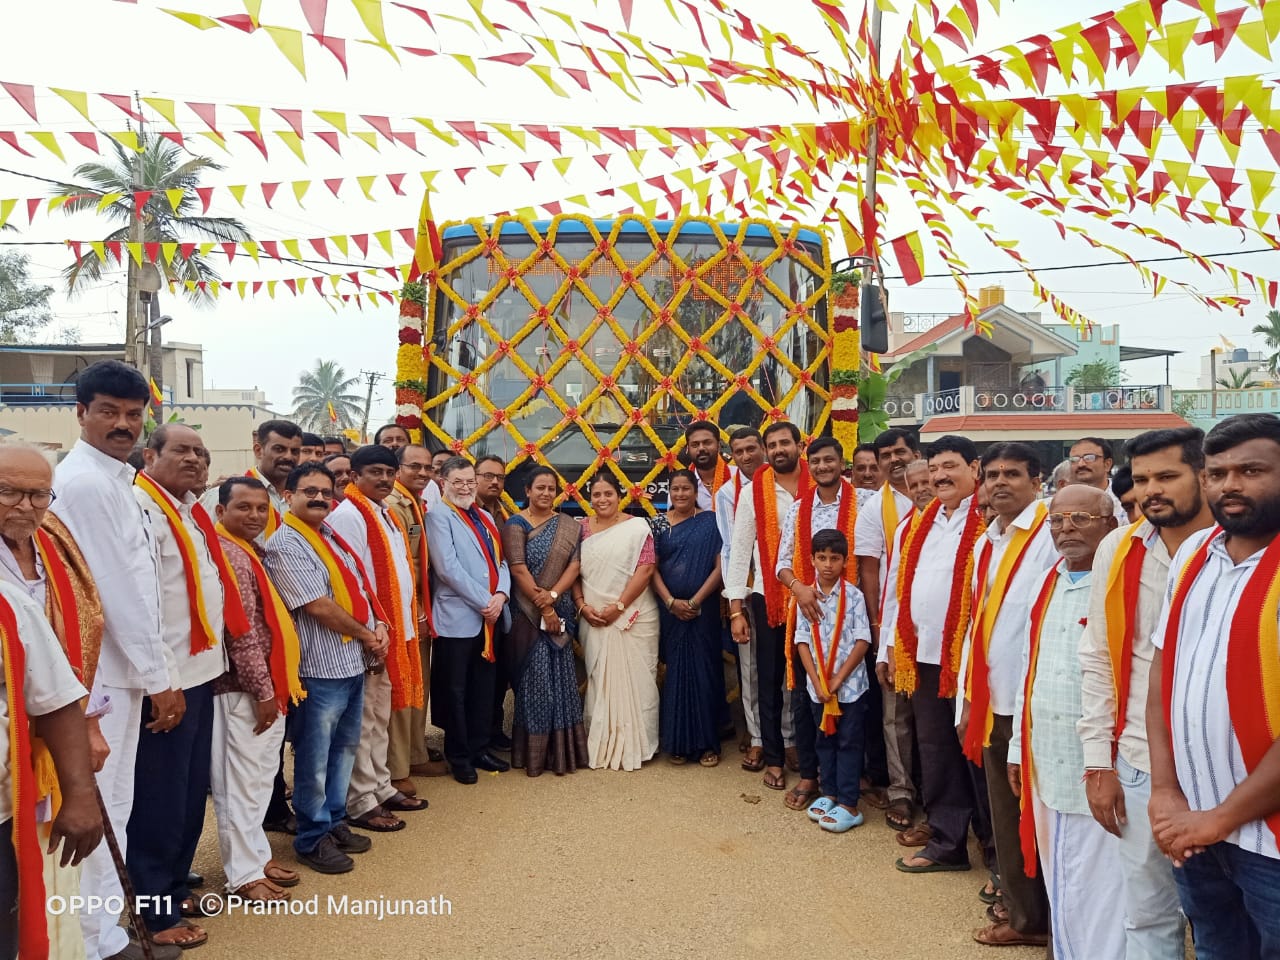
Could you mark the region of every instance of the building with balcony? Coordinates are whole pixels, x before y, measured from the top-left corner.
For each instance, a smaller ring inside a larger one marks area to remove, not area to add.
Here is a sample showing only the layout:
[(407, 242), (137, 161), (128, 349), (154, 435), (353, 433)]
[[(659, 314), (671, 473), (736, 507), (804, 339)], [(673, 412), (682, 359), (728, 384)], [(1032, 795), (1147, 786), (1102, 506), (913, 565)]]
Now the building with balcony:
[(910, 366), (890, 389), (885, 405), (891, 425), (914, 430), (925, 443), (945, 434), (963, 434), (980, 445), (1001, 440), (1020, 440), (1040, 445), (1046, 461), (1060, 457), (1075, 439), (1086, 435), (1121, 441), (1146, 430), (1185, 425), (1187, 421), (1174, 413), (1167, 373), (1164, 383), (1072, 386), (1072, 371), (1089, 364), (1107, 364), (1118, 370), (1124, 361), (1170, 355), (1174, 352), (1121, 346), (1116, 326), (1080, 331), (1066, 324), (1041, 322), (1040, 314), (1017, 312), (1004, 303), (1001, 287), (983, 289), (981, 321), (990, 325), (990, 336), (980, 335), (975, 327), (966, 327), (964, 315), (894, 313), (890, 317), (890, 351), (881, 358), (886, 369), (917, 351), (929, 351)]
[[(80, 435), (75, 408), (76, 381), (82, 369), (103, 359), (124, 359), (124, 344), (0, 344), (0, 435), (9, 440), (27, 441), (57, 454), (68, 451)], [(211, 389), (204, 386), (203, 348), (199, 344), (172, 342), (162, 345), (162, 371), (163, 417), (177, 415), (182, 421), (198, 428), (212, 456), (212, 478), (244, 471), (251, 464), (253, 433), (260, 422), (275, 417), (263, 391), (252, 389)]]

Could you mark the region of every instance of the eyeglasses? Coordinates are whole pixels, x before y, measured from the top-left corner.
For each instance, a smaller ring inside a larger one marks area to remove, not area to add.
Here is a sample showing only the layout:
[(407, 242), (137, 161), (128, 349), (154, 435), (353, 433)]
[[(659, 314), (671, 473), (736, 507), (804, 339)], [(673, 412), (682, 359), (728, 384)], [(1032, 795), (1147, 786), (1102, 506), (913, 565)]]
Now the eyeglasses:
[(477, 480), (473, 479), (469, 480), (452, 479), (447, 481), (450, 486), (457, 489), (467, 489), (477, 487)]
[(324, 499), (329, 500), (333, 498), (333, 490), (330, 488), (321, 488), (310, 487), (300, 489), (296, 492), (300, 493), (308, 499)]
[(1102, 455), (1090, 453), (1082, 455), (1073, 455), (1069, 457), (1069, 462), (1076, 464), (1082, 462), (1090, 464), (1105, 459)]
[(478, 479), (482, 479), (488, 481), (501, 480), (505, 480), (505, 473), (485, 472), (477, 475)]
[(0, 504), (11, 507), (19, 504), (24, 499), (28, 499), (32, 507), (36, 509), (42, 509), (49, 506), (56, 497), (52, 490), (23, 490), (7, 487), (0, 487)]
[(1103, 516), (1100, 516), (1081, 511), (1062, 513), (1049, 513), (1047, 519), (1051, 529), (1060, 529), (1068, 518), (1074, 527), (1083, 527), (1094, 521), (1107, 519)]
[(432, 470), (432, 467), (428, 464), (401, 463), (400, 469), (408, 472), (415, 473)]

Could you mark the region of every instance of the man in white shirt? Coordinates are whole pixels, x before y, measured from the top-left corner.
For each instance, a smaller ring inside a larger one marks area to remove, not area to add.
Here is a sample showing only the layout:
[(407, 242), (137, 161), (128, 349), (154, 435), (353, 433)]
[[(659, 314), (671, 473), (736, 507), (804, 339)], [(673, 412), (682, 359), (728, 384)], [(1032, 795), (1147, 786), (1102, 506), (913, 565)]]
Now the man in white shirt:
[[(362, 446), (352, 454), (354, 492), (330, 514), (329, 526), (355, 552), (393, 626), (391, 642), (405, 648), (417, 645), (417, 613), (415, 607), (413, 569), (409, 558), (407, 538), (395, 521), (385, 500), (393, 491), (399, 465), (395, 452), (382, 444)], [(366, 675), (360, 739), (348, 789), (348, 821), (351, 825), (382, 833), (403, 829), (404, 823), (394, 812), (425, 810), (428, 801), (407, 795), (392, 784), (387, 760), (393, 696), (390, 672), (383, 670)], [(414, 678), (402, 677), (400, 683), (412, 686)], [(388, 661), (399, 652), (393, 649), (388, 655)], [(419, 668), (416, 682), (422, 682)]]
[[(873, 444), (878, 462), (879, 474), (885, 478), (880, 488), (865, 504), (860, 503), (853, 544), (859, 584), (864, 596), (873, 634), (873, 659), (878, 648), (883, 596), (888, 563), (889, 546), (900, 521), (911, 511), (913, 503), (908, 493), (907, 468), (919, 458), (918, 440), (911, 433), (891, 428), (878, 435)], [(912, 780), (914, 737), (914, 724), (910, 697), (892, 691), (882, 693), (881, 725), (888, 780), (886, 822), (898, 831), (909, 829), (913, 823), (916, 787)], [(869, 718), (868, 740), (875, 735), (874, 718)]]
[[(750, 485), (742, 490), (734, 522), (729, 563), (725, 578), (725, 595), (730, 603), (731, 630), (736, 643), (748, 644), (752, 630), (756, 633), (760, 716), (765, 765), (764, 785), (770, 789), (786, 789), (782, 719), (784, 712), (786, 591), (776, 580), (775, 563), (778, 533), (769, 531), (765, 516), (757, 517), (757, 489), (763, 510), (772, 509), (776, 524), (782, 520), (794, 499), (811, 481), (801, 458), (800, 431), (788, 421), (772, 423), (762, 434), (769, 465), (758, 470)], [(798, 805), (800, 797), (793, 789), (786, 802), (794, 809), (804, 809), (807, 801)], [(817, 735), (810, 715), (808, 723), (808, 750), (812, 750)], [(796, 729), (797, 741), (806, 735), (804, 731)], [(793, 724), (797, 722), (797, 711), (791, 711)], [(746, 617), (750, 597), (750, 622)]]
[(685, 452), (697, 481), (697, 506), (699, 510), (711, 510), (714, 505), (716, 472), (724, 467), (721, 455), (719, 430), (714, 423), (704, 420), (695, 420), (685, 428)]
[[(1092, 818), (1084, 784), (1078, 773), (1085, 761), (1074, 723), (1081, 710), (1081, 677), (1077, 662), (1081, 636), (1087, 625), (1091, 573), (1096, 545), (1117, 526), (1105, 491), (1075, 483), (1053, 496), (1048, 523), (1061, 558), (1037, 584), (1028, 621), (1024, 625), (1028, 655), (1024, 656), (1015, 704), (1013, 732), (1008, 751), (1007, 778), (1013, 795), (1022, 801), (1021, 826), (1028, 834), (1032, 826), (1042, 876), (1052, 908), (1050, 919), (1055, 960), (1089, 960), (1125, 956), (1125, 916), (1114, 908), (1123, 890), (1117, 840)], [(1026, 849), (1023, 854), (1034, 860), (1037, 854)]]
[(1280, 565), (1280, 420), (1271, 414), (1245, 414), (1219, 422), (1205, 438), (1205, 493), (1219, 528), (1193, 534), (1174, 554), (1166, 600), (1151, 639), (1159, 651), (1153, 657), (1147, 712), (1152, 788), (1149, 810), (1155, 841), (1172, 861), (1181, 904), (1192, 926), (1197, 957), (1265, 958), (1280, 955), (1280, 906), (1274, 894), (1280, 887), (1280, 750), (1274, 704), (1280, 692), (1275, 674), (1277, 609), (1273, 587)]
[(1071, 465), (1072, 483), (1081, 483), (1106, 491), (1112, 499), (1117, 522), (1122, 525), (1128, 522), (1128, 517), (1117, 495), (1112, 491), (1110, 479), (1114, 461), (1111, 444), (1105, 439), (1094, 437), (1084, 437), (1071, 446), (1067, 463)]
[[(186, 707), (180, 690), (172, 681), (160, 624), (159, 582), (150, 522), (132, 495), (134, 471), (126, 462), (141, 434), (150, 393), (146, 380), (135, 370), (116, 360), (98, 362), (82, 370), (77, 382), (77, 414), (82, 436), (55, 471), (54, 487), (57, 497), (50, 509), (64, 522), (80, 546), (100, 593), (105, 627), (93, 692), (110, 700), (110, 710), (99, 723), (111, 752), (96, 778), (113, 830), (127, 856), (127, 826), (133, 806), (135, 771), (144, 695), (149, 698), (151, 728), (162, 733), (178, 725)], [(141, 957), (140, 947), (131, 943), (118, 923), (119, 913), (100, 909), (80, 916), (88, 960)], [(109, 852), (101, 847), (87, 858), (82, 874), (82, 894), (96, 903), (122, 903), (122, 890)]]
[(879, 490), (884, 481), (879, 464), (878, 452), (873, 443), (862, 443), (856, 447), (851, 458), (851, 481), (855, 489), (867, 490), (873, 493)]
[[(930, 445), (927, 456), (937, 500), (901, 523), (900, 544), (891, 558), (886, 582), (894, 587), (886, 591), (877, 674), (883, 686), (912, 694), (921, 769), (921, 796), (929, 823), (897, 835), (903, 846), (924, 846), (917, 854), (899, 859), (894, 866), (906, 873), (970, 870), (967, 842), (971, 822), (979, 834), (986, 863), (994, 870), (996, 852), (984, 817), (979, 817), (974, 779), (965, 760), (955, 728), (955, 700), (962, 677), (952, 673), (967, 629), (966, 616), (957, 615), (954, 624), (948, 615), (953, 606), (960, 612), (971, 586), (963, 571), (983, 528), (974, 497), (978, 473), (978, 454), (971, 440), (949, 434)], [(905, 561), (906, 571), (899, 584), (898, 571)], [(899, 670), (907, 674), (899, 681)]]
[(1041, 468), (1036, 449), (1022, 442), (995, 443), (983, 454), (980, 465), (982, 483), (995, 518), (975, 547), (973, 582), (975, 601), (970, 632), (965, 644), (960, 676), (966, 679), (967, 694), (958, 700), (958, 723), (966, 756), (984, 770), (1003, 895), (995, 922), (974, 934), (978, 942), (990, 945), (1044, 945), (1048, 930), (1048, 906), (1042, 877), (1028, 878), (1023, 860), (1019, 834), (1020, 806), (1009, 785), (1006, 768), (1019, 682), (1026, 654), (1026, 628), (1031, 607), (1044, 574), (1059, 558), (1047, 521), (1048, 503), (1039, 499)]
[(1087, 627), (1080, 642), (1079, 656), (1082, 672), (1082, 713), (1076, 728), (1083, 747), (1086, 791), (1093, 816), (1103, 828), (1118, 837), (1128, 954), (1155, 960), (1181, 960), (1185, 949), (1185, 930), (1172, 873), (1152, 834), (1147, 809), (1151, 794), (1146, 709), (1151, 664), (1155, 650), (1151, 639), (1167, 589), (1172, 554), (1191, 536), (1214, 522), (1202, 489), (1204, 432), (1193, 427), (1145, 432), (1126, 444), (1140, 510), (1139, 523), (1110, 533), (1095, 554)]
[[(148, 515), (158, 558), (162, 632), (173, 687), (181, 690), (186, 707), (182, 720), (168, 731), (154, 732), (147, 726), (140, 730), (137, 753), (134, 806), (129, 822), (128, 869), (136, 894), (147, 899), (138, 909), (155, 943), (189, 946), (208, 938), (203, 929), (181, 918), (181, 904), (192, 896), (186, 880), (202, 830), (209, 787), (213, 722), (213, 681), (227, 669), (224, 634), (226, 597), (214, 551), (222, 555), (212, 521), (191, 492), (199, 478), (204, 446), (197, 432), (182, 424), (163, 424), (154, 430), (143, 453), (146, 466), (133, 488), (136, 501)], [(232, 599), (239, 610), (238, 592)]]
[[(720, 560), (722, 570), (728, 570), (734, 520), (742, 493), (764, 461), (764, 449), (759, 433), (750, 427), (741, 427), (733, 432), (729, 437), (730, 452), (737, 469), (732, 479), (722, 485), (715, 495), (716, 521), (722, 544)], [(764, 770), (764, 761), (758, 701), (759, 691), (756, 664), (757, 651), (755, 633), (749, 631), (748, 642), (737, 644), (740, 697), (744, 715), (748, 744), (740, 767), (750, 773)], [(784, 716), (784, 746), (792, 745), (789, 716)]]
[[(45, 870), (43, 839), (36, 832), (39, 809), (14, 809), (13, 759), (16, 717), (10, 711), (11, 695), (15, 710), (24, 710), (33, 734), (42, 739), (54, 763), (62, 803), (50, 827), (50, 841), (61, 848), (53, 861), (64, 866), (79, 864), (102, 840), (103, 824), (96, 800), (84, 717), (79, 702), (85, 694), (39, 606), (21, 587), (0, 581), (0, 605), (13, 631), (5, 630), (0, 650), (0, 954), (7, 960), (19, 956), (36, 956), (40, 945), (29, 940), (46, 935), (48, 920), (41, 873)], [(17, 689), (8, 689), (3, 666), (10, 656)], [(30, 741), (24, 751), (20, 739), (16, 750), (20, 763), (31, 763)], [(22, 774), (29, 790), (37, 790), (30, 768)], [(26, 838), (36, 847), (22, 852), (13, 841)], [(55, 956), (56, 943), (45, 942), (43, 956)]]
[[(244, 474), (257, 479), (268, 489), (271, 505), (268, 525), (258, 541), (263, 547), (278, 528), (289, 508), (285, 490), (285, 483), (290, 473), (301, 461), (303, 431), (294, 422), (274, 419), (265, 421), (258, 426), (254, 435), (253, 452), (255, 465)], [(218, 487), (214, 486), (203, 493), (200, 500), (208, 514), (213, 517), (218, 503)]]

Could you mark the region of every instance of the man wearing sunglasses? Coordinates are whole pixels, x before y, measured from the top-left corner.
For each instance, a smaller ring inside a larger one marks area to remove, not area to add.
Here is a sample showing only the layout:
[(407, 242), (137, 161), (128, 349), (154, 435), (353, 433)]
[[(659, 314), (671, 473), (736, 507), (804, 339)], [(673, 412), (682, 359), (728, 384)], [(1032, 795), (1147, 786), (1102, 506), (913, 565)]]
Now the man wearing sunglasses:
[(1078, 441), (1071, 447), (1068, 460), (1071, 470), (1072, 482), (1084, 484), (1108, 492), (1114, 503), (1114, 514), (1119, 525), (1126, 525), (1130, 522), (1126, 512), (1118, 497), (1111, 488), (1111, 471), (1114, 464), (1113, 451), (1111, 445), (1107, 440), (1096, 437), (1085, 437)]
[(387, 625), (377, 620), (372, 589), (356, 554), (340, 541), (326, 522), (334, 503), (334, 476), (323, 464), (309, 463), (296, 466), (284, 483), (289, 509), (277, 534), (268, 543), (263, 564), (293, 617), (300, 641), (299, 675), (308, 695), (295, 711), (295, 773), (293, 802), (298, 826), (294, 844), (296, 859), (320, 873), (345, 873), (355, 866), (348, 854), (370, 849), (371, 840), (354, 834), (346, 824), (348, 786), (360, 740), (365, 673), (382, 668), (391, 641)]

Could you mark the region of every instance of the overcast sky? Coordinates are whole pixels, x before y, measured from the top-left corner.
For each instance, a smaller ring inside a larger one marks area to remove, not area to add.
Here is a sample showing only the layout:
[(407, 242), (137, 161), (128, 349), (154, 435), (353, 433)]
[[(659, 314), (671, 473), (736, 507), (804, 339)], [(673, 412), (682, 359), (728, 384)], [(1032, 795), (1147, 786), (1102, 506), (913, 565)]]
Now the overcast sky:
[[(727, 86), (734, 109), (650, 84), (636, 103), (594, 77), (590, 94), (559, 77), (573, 99), (554, 96), (526, 69), (479, 62), (480, 84), (450, 58), (400, 55), (400, 64), (371, 44), (348, 44), (349, 80), (333, 58), (308, 39), (304, 81), (261, 29), (250, 36), (232, 28), (198, 31), (161, 12), (159, 1), (45, 0), (23, 8), (21, 36), (11, 30), (1, 79), (37, 86), (38, 124), (0, 92), (0, 131), (52, 130), (63, 135), (66, 165), (33, 144), (31, 159), (0, 143), (0, 167), (57, 179), (94, 156), (65, 135), (91, 127), (49, 87), (217, 103), (220, 128), (249, 129), (229, 104), (261, 105), (264, 131), (288, 129), (269, 107), (347, 111), (354, 126), (368, 129), (356, 114), (389, 116), (395, 129), (416, 131), (420, 153), (382, 141), (376, 150), (354, 138), (341, 140), (341, 156), (308, 137), (305, 166), (269, 132), (269, 163), (244, 138), (231, 134), (228, 154), (196, 135), (204, 128), (191, 112), (179, 106), (179, 126), (195, 150), (227, 166), (207, 179), (209, 185), (251, 184), (244, 209), (224, 190), (216, 190), (210, 214), (239, 217), (259, 240), (361, 233), (413, 225), (422, 189), (418, 171), (475, 165), (464, 185), (451, 173), (437, 177), (436, 219), (476, 216), (669, 173), (679, 165), (653, 152), (639, 174), (624, 155), (613, 158), (606, 173), (589, 159), (576, 161), (567, 178), (544, 163), (533, 179), (517, 166), (495, 178), (484, 165), (556, 156), (549, 146), (531, 138), (525, 154), (499, 141), (480, 154), (469, 145), (447, 148), (409, 117), (573, 124), (747, 125), (835, 118), (756, 87)], [(387, 375), (375, 391), (373, 423), (391, 416), (396, 322), (394, 306), (331, 309), (313, 293), (296, 298), (281, 292), (274, 300), (224, 295), (216, 306), (201, 310), (166, 295), (162, 310), (175, 316), (164, 337), (204, 344), (206, 381), (213, 387), (260, 387), (278, 409), (287, 410), (298, 372), (320, 358), (338, 360), (350, 375), (372, 370)], [(1174, 384), (1193, 387), (1201, 356), (1223, 334), (1240, 346), (1261, 347), (1249, 328), (1264, 320), (1265, 306), (1253, 305), (1242, 315), (1207, 311), (1172, 284), (1155, 300), (1132, 268), (1048, 272), (1041, 278), (1068, 303), (1102, 325), (1120, 323), (1122, 343), (1184, 351), (1172, 364)], [(986, 215), (1034, 266), (1065, 266), (1114, 259), (1074, 239), (1063, 242), (1048, 221), (992, 194)], [(441, 18), (441, 12), (474, 19), (465, 0), (427, 3), (439, 33), (405, 10), (384, 4), (389, 39), (404, 46), (445, 46), (479, 57), (522, 48)], [(1005, 1), (998, 17), (985, 4), (977, 50), (986, 50), (1110, 8), (1100, 0), (1062, 4), (1054, 0)], [(122, 339), (124, 287), (122, 272), (73, 300), (58, 296), (51, 340), (63, 326), (78, 326), (83, 342)], [(840, 58), (815, 11), (756, 0), (736, 5), (834, 63)], [(96, 217), (37, 214), (30, 228), (21, 206), (3, 240), (40, 241), (99, 238), (107, 229)], [(698, 30), (689, 17), (677, 24), (660, 0), (636, 0), (632, 31), (677, 49), (699, 49)], [(1134, 217), (1206, 255), (1260, 247), (1237, 231), (1182, 224), (1140, 212)], [(953, 282), (939, 277), (910, 288), (891, 283), (893, 310), (953, 313), (962, 306)], [(1221, 59), (1189, 54), (1187, 78), (1211, 80), (1247, 72), (1275, 75), (1275, 66), (1244, 50)], [(955, 217), (957, 249), (973, 270), (1006, 269), (1014, 265)], [(226, 280), (253, 280), (306, 275), (299, 267), (258, 266), (241, 255), (229, 264), (217, 253), (212, 257)], [(548, 5), (621, 29), (615, 0), (550, 0)], [(348, 0), (331, 0), (326, 34), (354, 39), (369, 36)], [(1140, 256), (1169, 256), (1169, 248), (1095, 222), (1096, 237)], [(71, 255), (61, 246), (29, 247), (35, 278), (54, 284)], [(922, 225), (905, 192), (890, 188), (887, 238)], [(297, 0), (261, 0), (261, 23), (307, 29)], [(218, 16), (242, 13), (252, 0), (163, 0), (167, 7)], [(1157, 268), (1204, 291), (1227, 292), (1223, 280), (1178, 262)], [(1178, 82), (1152, 54), (1136, 78), (1113, 73), (1109, 86)], [(268, 209), (255, 184), (298, 179), (314, 181), (300, 208), (286, 184)], [(1041, 310), (1024, 277), (999, 277), (1015, 310)], [(41, 197), (46, 187), (35, 180), (0, 173), (0, 197)], [(1229, 264), (1266, 275), (1280, 276), (1280, 253), (1230, 257)], [(354, 180), (357, 175), (407, 173), (401, 198), (382, 179), (366, 201)], [(515, 27), (532, 27), (510, 0), (485, 0), (487, 16)], [(96, 98), (89, 111), (102, 130), (124, 130), (127, 118), (107, 102)], [(394, 259), (374, 245), (366, 258), (352, 248), (350, 262), (379, 266), (407, 262), (410, 252), (397, 241)], [(1163, 361), (1128, 364), (1132, 384), (1163, 380)], [(1275, 167), (1267, 152), (1246, 146), (1240, 166)], [(896, 52), (903, 19), (886, 17), (886, 48)], [(1186, 159), (1175, 137), (1161, 145), (1161, 156)], [(709, 3), (693, 0), (716, 44)], [(1169, 3), (1165, 19), (1186, 19), (1196, 11)], [(349, 177), (337, 201), (321, 181)], [(928, 272), (945, 268), (926, 238)], [(1229, 163), (1213, 144), (1200, 155), (1210, 163)], [(395, 289), (386, 275), (365, 279), (371, 288)], [(554, 37), (569, 37), (564, 25), (544, 16)], [(738, 41), (738, 56), (759, 61), (759, 52)], [(579, 142), (566, 136), (566, 154), (582, 155)], [(307, 131), (332, 129), (308, 114)], [(973, 277), (973, 289), (996, 279)], [(1280, 208), (1275, 195), (1263, 207)]]

